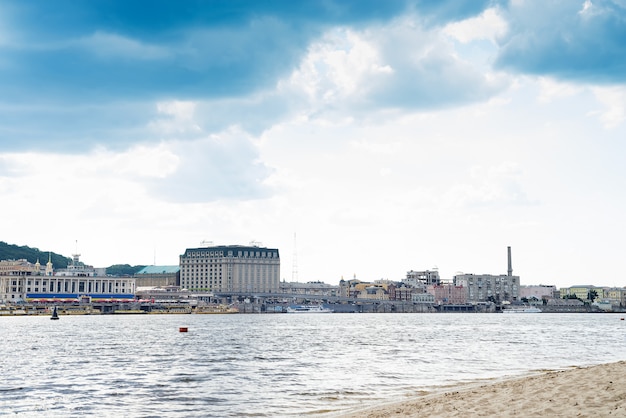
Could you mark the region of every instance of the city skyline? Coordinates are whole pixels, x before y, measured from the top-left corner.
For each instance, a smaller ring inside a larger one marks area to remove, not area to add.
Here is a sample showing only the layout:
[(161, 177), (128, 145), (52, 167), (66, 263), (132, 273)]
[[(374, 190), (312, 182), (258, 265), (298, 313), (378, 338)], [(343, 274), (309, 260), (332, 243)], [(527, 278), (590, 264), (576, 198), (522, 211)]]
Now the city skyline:
[(288, 2), (216, 1), (183, 6), (156, 0), (148, 10), (139, 2), (8, 1), (0, 4), (0, 188), (3, 198), (0, 226), (3, 241), (72, 255), (76, 250), (90, 265), (176, 265), (183, 250), (205, 245), (246, 245), (252, 241), (281, 251), (281, 280), (338, 282), (355, 276), (364, 281), (402, 279), (409, 270), (438, 269), (442, 278), (451, 279), (457, 272), (503, 274), (507, 272), (506, 246), (513, 249), (513, 272), (524, 284), (626, 286), (619, 269), (623, 245), (626, 168), (623, 164), (626, 110), (625, 4), (619, 0), (535, 2), (508, 1), (316, 1)]

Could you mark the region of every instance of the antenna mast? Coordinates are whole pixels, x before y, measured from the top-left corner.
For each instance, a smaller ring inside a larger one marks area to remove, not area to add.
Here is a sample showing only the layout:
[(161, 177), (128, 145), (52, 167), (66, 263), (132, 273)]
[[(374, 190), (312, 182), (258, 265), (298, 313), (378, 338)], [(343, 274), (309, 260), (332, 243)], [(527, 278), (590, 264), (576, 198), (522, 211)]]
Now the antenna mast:
[(292, 268), (292, 282), (296, 282), (298, 281), (298, 277), (297, 256), (296, 235), (295, 231), (294, 234), (294, 243), (293, 247)]

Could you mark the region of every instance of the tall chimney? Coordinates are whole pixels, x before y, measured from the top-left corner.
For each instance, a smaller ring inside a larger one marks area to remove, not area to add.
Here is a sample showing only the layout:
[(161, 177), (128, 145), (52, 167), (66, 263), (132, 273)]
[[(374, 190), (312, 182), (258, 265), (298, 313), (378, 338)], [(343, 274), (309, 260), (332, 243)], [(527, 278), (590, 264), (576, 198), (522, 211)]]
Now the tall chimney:
[(512, 276), (512, 266), (511, 251), (511, 247), (509, 246), (507, 247), (508, 257), (508, 276)]

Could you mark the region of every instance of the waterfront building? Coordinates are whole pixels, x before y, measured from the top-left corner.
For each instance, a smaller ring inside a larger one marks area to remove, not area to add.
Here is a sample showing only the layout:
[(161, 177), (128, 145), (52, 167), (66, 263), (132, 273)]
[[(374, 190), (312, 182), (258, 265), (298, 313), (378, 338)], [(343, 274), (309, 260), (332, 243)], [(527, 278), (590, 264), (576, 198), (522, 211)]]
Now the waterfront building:
[(461, 285), (459, 286), (449, 283), (438, 285), (429, 285), (427, 289), (428, 293), (433, 295), (435, 304), (445, 304), (462, 305), (467, 303), (468, 297), (468, 288)]
[(412, 296), (412, 302), (414, 303), (426, 305), (433, 305), (435, 302), (435, 298), (432, 294), (426, 293), (414, 293)]
[(177, 265), (173, 266), (159, 266), (153, 265), (151, 266), (147, 266), (138, 271), (134, 276), (137, 287), (148, 288), (163, 288), (175, 286), (180, 286), (180, 266)]
[(96, 275), (96, 272), (93, 266), (87, 265), (80, 261), (80, 254), (72, 254), (72, 261), (68, 265), (66, 269), (59, 269), (53, 274), (56, 276), (86, 277), (91, 277)]
[(280, 261), (278, 249), (274, 249), (255, 246), (226, 245), (228, 246), (214, 246), (188, 249), (180, 257), (180, 284), (182, 288), (192, 291), (225, 292), (278, 292), (280, 285)]
[(626, 307), (626, 288), (620, 288), (613, 287), (609, 288), (603, 288), (603, 294), (602, 298), (610, 302), (613, 306), (618, 308), (622, 308)]
[(422, 289), (422, 292), (426, 292), (426, 288), (431, 285), (441, 285), (441, 280), (437, 269), (432, 269), (434, 270), (416, 271), (412, 270), (406, 273), (406, 278), (401, 281), (410, 287)]
[(340, 288), (339, 292), (341, 296), (353, 298), (364, 298), (385, 300), (389, 300), (389, 289), (394, 286), (389, 280), (381, 280), (373, 282), (363, 282), (355, 278), (351, 280), (340, 280)]
[(389, 295), (386, 289), (381, 284), (376, 285), (372, 284), (363, 288), (356, 296), (358, 299), (381, 300), (389, 300)]
[(305, 283), (301, 282), (287, 282), (283, 280), (280, 284), (280, 293), (283, 293), (299, 295), (333, 296), (339, 296), (339, 286), (327, 284), (320, 281), (310, 281)]
[(538, 300), (548, 299), (559, 298), (559, 292), (555, 285), (529, 285), (525, 286), (520, 286), (520, 290), (519, 295), (520, 299), (526, 298), (527, 299), (532, 299), (534, 298)]
[(77, 254), (72, 262), (67, 269), (60, 270), (58, 274), (49, 274), (52, 270), (51, 261), (42, 275), (39, 263), (32, 264), (26, 260), (10, 260), (0, 261), (0, 297), (4, 301), (12, 302), (27, 301), (53, 301), (78, 300), (82, 297), (99, 300), (127, 299), (134, 299), (135, 285), (134, 278), (114, 278), (96, 275), (96, 270), (79, 262)]
[(519, 294), (520, 280), (519, 276), (507, 275), (498, 275), (482, 274), (478, 275), (470, 274), (460, 274), (454, 276), (453, 281), (454, 285), (467, 288), (467, 302), (471, 303), (480, 302), (488, 302), (500, 303), (506, 301), (511, 302), (519, 300)]
[(40, 273), (40, 267), (27, 261), (26, 259), (21, 259), (17, 260), (4, 260), (0, 261), (0, 299), (4, 302), (15, 302), (23, 300), (25, 296), (26, 282), (36, 275)]
[(566, 298), (574, 296), (582, 301), (586, 301), (590, 299), (591, 292), (595, 292), (598, 299), (603, 297), (603, 288), (598, 288), (592, 285), (579, 285), (560, 289), (560, 298)]
[(419, 289), (417, 289), (408, 285), (404, 283), (392, 283), (388, 286), (389, 300), (402, 301), (412, 301), (412, 294), (417, 292), (420, 293), (424, 293)]

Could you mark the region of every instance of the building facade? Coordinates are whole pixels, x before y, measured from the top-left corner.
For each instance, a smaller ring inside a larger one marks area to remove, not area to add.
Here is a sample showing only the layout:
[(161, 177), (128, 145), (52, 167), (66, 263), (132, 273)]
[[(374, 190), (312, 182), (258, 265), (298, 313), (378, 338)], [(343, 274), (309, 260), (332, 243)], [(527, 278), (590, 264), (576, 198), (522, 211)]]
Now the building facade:
[(24, 259), (17, 260), (4, 260), (0, 261), (0, 300), (4, 302), (16, 302), (25, 299), (26, 283), (41, 272), (40, 266), (38, 264), (33, 264)]
[(153, 265), (151, 266), (147, 266), (143, 268), (134, 275), (136, 281), (136, 285), (138, 288), (157, 287), (165, 288), (166, 287), (179, 286), (180, 282), (180, 266), (159, 266)]
[(453, 281), (454, 285), (467, 288), (467, 302), (471, 303), (478, 302), (489, 302), (500, 303), (506, 301), (511, 302), (519, 300), (519, 296), (520, 280), (519, 276), (507, 275), (496, 275), (482, 274), (480, 275), (468, 274), (455, 275)]
[(180, 282), (181, 288), (193, 291), (224, 292), (279, 292), (280, 286), (280, 261), (278, 249), (274, 249), (252, 246), (228, 245), (230, 246), (216, 246), (188, 249), (180, 257)]
[(422, 292), (426, 292), (427, 287), (431, 285), (440, 285), (441, 281), (438, 270), (415, 271), (412, 270), (406, 273), (406, 278), (401, 281), (410, 287), (416, 288), (422, 290)]
[(526, 298), (527, 299), (532, 299), (534, 298), (538, 300), (558, 298), (559, 297), (559, 293), (555, 285), (531, 285), (529, 286), (520, 286), (520, 294), (519, 292), (520, 299)]
[(586, 301), (590, 299), (590, 293), (595, 292), (597, 298), (602, 298), (603, 294), (603, 288), (598, 288), (592, 285), (583, 285), (581, 286), (574, 286), (566, 288), (559, 288), (561, 298), (575, 297), (581, 300)]
[(612, 287), (603, 289), (603, 299), (609, 301), (612, 305), (617, 307), (622, 308), (626, 307), (626, 288), (620, 288)]
[(76, 255), (73, 263), (66, 269), (61, 270), (59, 275), (53, 274), (51, 261), (43, 271), (38, 262), (33, 264), (25, 260), (8, 260), (0, 261), (0, 299), (6, 302), (35, 301), (53, 301), (76, 300), (84, 296), (94, 299), (106, 300), (119, 299), (134, 299), (135, 281), (131, 278), (114, 278), (95, 275), (95, 270), (86, 266), (78, 264), (78, 259)]
[(436, 304), (450, 304), (459, 305), (466, 304), (468, 299), (468, 289), (463, 286), (458, 286), (451, 284), (442, 284), (440, 285), (432, 285), (428, 286), (427, 291), (428, 293), (433, 295)]
[(280, 284), (280, 293), (283, 293), (295, 295), (306, 295), (329, 296), (339, 296), (339, 286), (327, 284), (320, 281), (310, 281), (305, 283), (301, 282), (290, 282), (282, 281)]

